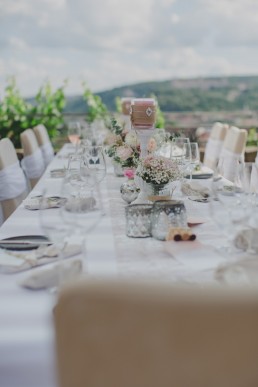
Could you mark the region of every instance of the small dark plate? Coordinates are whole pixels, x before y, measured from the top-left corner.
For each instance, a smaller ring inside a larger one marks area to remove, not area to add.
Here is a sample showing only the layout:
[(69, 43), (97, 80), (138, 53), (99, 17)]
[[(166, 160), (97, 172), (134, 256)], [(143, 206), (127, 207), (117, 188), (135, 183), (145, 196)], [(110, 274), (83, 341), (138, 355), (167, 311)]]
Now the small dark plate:
[[(10, 240), (10, 243), (2, 243), (1, 245), (1, 239), (0, 242), (0, 248), (8, 250), (31, 250), (36, 249), (43, 244), (43, 245), (47, 246), (49, 244), (45, 242), (47, 242), (51, 243), (47, 237), (42, 235), (27, 235), (23, 236), (19, 236), (2, 239), (2, 241), (9, 242)], [(13, 244), (12, 241), (16, 241)], [(21, 241), (21, 243), (18, 242)]]
[[(212, 177), (213, 175), (213, 173), (203, 173), (198, 174), (194, 174), (192, 175), (192, 179), (208, 179)], [(190, 175), (187, 175), (186, 178), (189, 179), (190, 179)]]

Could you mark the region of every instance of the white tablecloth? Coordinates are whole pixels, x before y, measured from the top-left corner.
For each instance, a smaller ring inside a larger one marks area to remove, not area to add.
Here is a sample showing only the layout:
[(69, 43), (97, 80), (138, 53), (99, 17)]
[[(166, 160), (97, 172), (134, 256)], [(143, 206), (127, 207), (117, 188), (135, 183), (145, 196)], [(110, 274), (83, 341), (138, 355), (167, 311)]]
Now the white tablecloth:
[[(52, 320), (52, 312), (55, 301), (55, 296), (46, 291), (32, 291), (23, 289), (17, 285), (17, 281), (27, 276), (28, 272), (9, 275), (0, 274), (0, 387), (56, 387), (55, 378), (54, 335)], [(206, 258), (211, 261), (211, 266), (202, 271), (202, 262), (195, 263), (193, 256), (184, 253), (182, 246), (180, 259), (175, 259), (165, 251), (164, 243), (150, 238), (142, 240), (126, 237), (124, 209), (125, 205), (118, 192), (123, 179), (115, 177), (109, 172), (106, 179), (102, 185), (102, 192), (106, 215), (93, 234), (88, 238), (87, 255), (84, 259), (85, 270), (89, 276), (117, 275), (122, 276), (143, 276), (170, 281), (182, 281), (199, 283), (214, 282), (213, 274), (218, 262), (213, 256), (211, 247), (202, 251), (202, 259)], [(29, 234), (42, 234), (40, 227), (38, 212), (26, 210), (22, 204), (0, 229), (0, 239), (13, 236)], [(221, 236), (209, 220), (208, 204), (187, 201), (186, 204), (189, 214), (197, 215), (207, 221), (202, 225), (195, 229), (199, 240), (208, 246), (215, 246), (221, 242)], [(29, 195), (34, 195), (40, 191), (44, 185), (54, 183), (49, 173), (50, 169), (62, 167), (67, 164), (67, 159), (56, 157), (51, 163), (38, 184)], [(65, 147), (62, 154), (69, 151), (69, 147)]]

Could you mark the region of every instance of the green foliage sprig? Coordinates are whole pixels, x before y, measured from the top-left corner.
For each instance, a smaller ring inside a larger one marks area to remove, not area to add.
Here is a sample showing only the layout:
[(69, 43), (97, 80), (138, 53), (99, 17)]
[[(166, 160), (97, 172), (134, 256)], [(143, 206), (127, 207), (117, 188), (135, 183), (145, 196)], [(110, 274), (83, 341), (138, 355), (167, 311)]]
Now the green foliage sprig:
[(246, 145), (249, 146), (257, 146), (258, 142), (258, 136), (256, 128), (250, 128), (248, 132), (247, 140)]
[(103, 119), (105, 123), (108, 118), (108, 112), (107, 108), (103, 102), (102, 101), (101, 97), (92, 93), (92, 92), (89, 88), (85, 82), (82, 83), (83, 89), (83, 97), (86, 102), (88, 106), (88, 110), (86, 119), (88, 123), (91, 123), (99, 119)]
[(160, 108), (158, 100), (156, 96), (157, 95), (151, 94), (151, 98), (155, 99), (156, 103), (156, 125), (155, 123), (156, 128), (165, 128), (165, 118)]

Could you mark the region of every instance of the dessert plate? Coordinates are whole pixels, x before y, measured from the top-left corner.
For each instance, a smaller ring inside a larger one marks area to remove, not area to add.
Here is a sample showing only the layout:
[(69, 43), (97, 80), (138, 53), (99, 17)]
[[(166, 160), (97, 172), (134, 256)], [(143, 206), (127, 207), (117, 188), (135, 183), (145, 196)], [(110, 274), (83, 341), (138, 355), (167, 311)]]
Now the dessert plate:
[[(212, 177), (214, 172), (213, 171), (213, 170), (205, 166), (201, 166), (201, 169), (196, 171), (193, 171), (192, 175), (192, 179), (207, 179)], [(187, 175), (186, 178), (190, 179), (190, 175)]]
[(47, 237), (43, 235), (25, 235), (21, 236), (18, 236), (7, 238), (0, 240), (0, 248), (2, 248), (8, 250), (29, 250), (36, 249), (40, 246), (44, 245), (46, 246), (51, 244), (51, 243)]

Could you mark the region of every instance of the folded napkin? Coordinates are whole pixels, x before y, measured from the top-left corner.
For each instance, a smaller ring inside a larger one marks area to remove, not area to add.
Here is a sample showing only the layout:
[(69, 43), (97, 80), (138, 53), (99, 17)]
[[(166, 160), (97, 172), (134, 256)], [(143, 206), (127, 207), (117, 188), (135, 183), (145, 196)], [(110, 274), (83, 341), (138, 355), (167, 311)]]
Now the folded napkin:
[(194, 197), (202, 199), (208, 198), (210, 192), (208, 188), (202, 185), (198, 182), (196, 181), (192, 181), (194, 182), (183, 182), (181, 186), (181, 189), (182, 193), (189, 197)]
[(51, 288), (57, 287), (60, 283), (70, 281), (74, 279), (80, 275), (82, 271), (82, 263), (80, 260), (76, 260), (68, 264), (61, 263), (56, 265), (53, 267), (45, 269), (40, 269), (33, 271), (33, 273), (18, 283), (21, 286), (29, 289), (36, 290)]
[(239, 232), (234, 239), (233, 244), (234, 242), (235, 247), (236, 247), (241, 250), (246, 251), (249, 249), (254, 250), (252, 251), (258, 252), (258, 229), (256, 228), (247, 228), (249, 229), (244, 229)]
[(248, 258), (233, 263), (229, 263), (219, 267), (215, 273), (215, 279), (223, 284), (230, 285), (257, 285), (258, 281), (258, 262), (257, 258), (248, 259)]
[(42, 200), (42, 196), (38, 195), (40, 196), (35, 196), (26, 198), (23, 202), (23, 204), (26, 209), (33, 210), (45, 209), (56, 208), (63, 206), (67, 199), (56, 196), (49, 197), (44, 199), (44, 201)]
[[(58, 261), (58, 251), (52, 244), (51, 246), (45, 247), (42, 246), (37, 249), (33, 250), (25, 251), (12, 251), (0, 249), (0, 272), (8, 274), (11, 273), (15, 273), (33, 268), (34, 267), (40, 266)], [(69, 244), (64, 247), (63, 253), (63, 257), (68, 258), (76, 255), (81, 253), (82, 249), (81, 245), (75, 244)]]
[(56, 169), (50, 170), (50, 176), (53, 178), (61, 178), (65, 177), (67, 170), (68, 169), (62, 168), (58, 168), (60, 169)]

